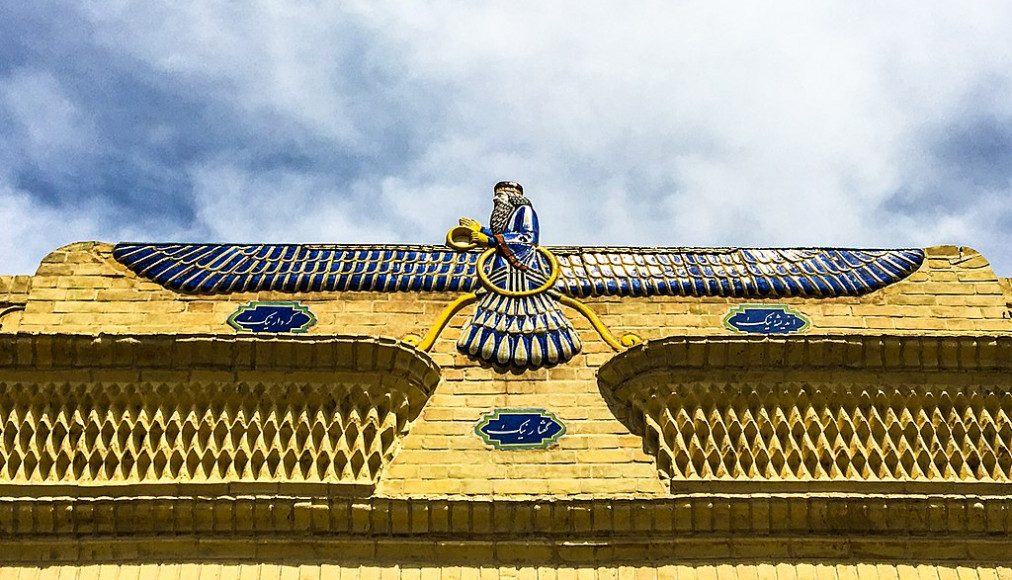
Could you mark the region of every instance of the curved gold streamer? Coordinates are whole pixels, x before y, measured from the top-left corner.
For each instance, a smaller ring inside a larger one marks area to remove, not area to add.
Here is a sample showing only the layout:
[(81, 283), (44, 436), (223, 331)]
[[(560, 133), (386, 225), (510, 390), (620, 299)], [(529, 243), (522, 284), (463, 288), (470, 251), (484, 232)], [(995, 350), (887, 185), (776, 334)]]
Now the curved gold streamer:
[(424, 337), (420, 339), (414, 335), (406, 336), (401, 340), (414, 346), (419, 350), (427, 352), (431, 349), (440, 334), (453, 316), (463, 308), (477, 300), (477, 296), (473, 293), (468, 293), (461, 296), (445, 307), (438, 317), (435, 323)]
[(642, 342), (641, 338), (633, 334), (625, 334), (619, 339), (616, 338), (593, 311), (584, 304), (575, 299), (568, 296), (563, 295), (558, 298), (561, 303), (578, 311), (585, 316), (604, 341), (616, 351), (622, 351)]

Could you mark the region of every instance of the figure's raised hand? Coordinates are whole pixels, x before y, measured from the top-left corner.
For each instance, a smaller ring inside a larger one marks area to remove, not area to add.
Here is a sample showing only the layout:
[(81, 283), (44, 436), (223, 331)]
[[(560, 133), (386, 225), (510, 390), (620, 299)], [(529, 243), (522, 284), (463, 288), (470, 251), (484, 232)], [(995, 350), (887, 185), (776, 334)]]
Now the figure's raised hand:
[(490, 246), (490, 237), (480, 231), (472, 231), (470, 237), (470, 242), (483, 246)]
[(481, 231), (481, 224), (477, 221), (473, 219), (465, 217), (461, 217), (459, 220), (459, 224), (470, 229), (474, 231)]

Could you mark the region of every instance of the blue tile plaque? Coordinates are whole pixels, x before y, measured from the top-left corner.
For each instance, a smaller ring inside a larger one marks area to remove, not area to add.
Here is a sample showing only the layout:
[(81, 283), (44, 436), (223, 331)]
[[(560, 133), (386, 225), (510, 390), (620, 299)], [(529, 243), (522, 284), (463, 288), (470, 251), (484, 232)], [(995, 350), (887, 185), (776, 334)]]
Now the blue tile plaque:
[(304, 333), (317, 321), (316, 317), (307, 307), (296, 301), (254, 301), (242, 306), (227, 319), (228, 324), (240, 332), (263, 333)]
[(501, 450), (541, 449), (554, 444), (566, 431), (565, 425), (553, 414), (543, 409), (497, 409), (482, 418), (475, 427), (475, 433), (487, 444)]
[(732, 308), (723, 319), (724, 326), (737, 333), (763, 334), (787, 334), (805, 331), (811, 324), (810, 320), (805, 314), (784, 305), (768, 305), (746, 304)]

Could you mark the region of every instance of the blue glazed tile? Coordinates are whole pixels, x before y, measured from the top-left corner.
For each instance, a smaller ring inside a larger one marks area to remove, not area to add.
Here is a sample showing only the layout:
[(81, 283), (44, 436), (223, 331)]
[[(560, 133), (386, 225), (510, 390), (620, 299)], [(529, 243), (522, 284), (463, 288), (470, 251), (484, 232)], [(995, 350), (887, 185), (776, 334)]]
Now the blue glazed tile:
[(889, 272), (888, 267), (885, 262), (880, 262), (877, 264), (869, 264), (859, 271), (865, 277), (870, 280), (869, 285), (877, 287), (887, 282), (895, 276)]
[(743, 284), (742, 278), (735, 278), (731, 280), (732, 286), (732, 292), (735, 297), (740, 297), (751, 293), (752, 285), (746, 278)]
[[(616, 249), (592, 253), (563, 255), (560, 264), (566, 266), (557, 288), (575, 296), (606, 295), (724, 295), (728, 296), (799, 295), (859, 295), (876, 290), (907, 276), (921, 265), (925, 256), (918, 250), (875, 251), (849, 250), (762, 250), (641, 252), (636, 250)], [(114, 247), (113, 257), (141, 276), (177, 290), (201, 293), (272, 290), (291, 291), (341, 290), (375, 290), (466, 289), (475, 287), (473, 271), (478, 252), (459, 254), (448, 251), (386, 248), (324, 249), (294, 245), (121, 244)], [(657, 274), (632, 265), (657, 264), (662, 270)], [(610, 264), (623, 264), (621, 271), (612, 271)], [(450, 276), (469, 280), (450, 283)]]
[(901, 266), (897, 265), (897, 261), (886, 259), (882, 259), (868, 265), (876, 265), (885, 275), (887, 280), (901, 279), (905, 274)]
[(531, 449), (544, 448), (557, 442), (566, 432), (566, 425), (554, 414), (541, 409), (497, 409), (482, 418), (475, 427), (475, 433), (487, 444), (499, 449)]
[(731, 308), (722, 320), (725, 327), (737, 333), (762, 334), (787, 334), (801, 332), (808, 329), (810, 325), (810, 321), (806, 315), (785, 305), (760, 305), (746, 304)]
[(809, 296), (817, 294), (818, 292), (810, 279), (805, 277), (801, 277), (798, 281), (801, 287), (802, 291), (804, 295)]
[(776, 295), (781, 296), (787, 295), (787, 288), (784, 282), (784, 278), (778, 277), (773, 277), (771, 280), (772, 286)]
[(831, 288), (830, 292), (841, 294), (845, 294), (846, 290), (840, 282), (836, 276), (831, 276), (825, 279)]
[(316, 317), (307, 307), (293, 301), (255, 301), (243, 306), (227, 318), (227, 323), (239, 332), (262, 333), (274, 334), (279, 333), (305, 333), (316, 321)]
[(853, 252), (842, 251), (840, 254), (845, 263), (851, 267), (858, 268), (865, 264), (855, 256)]

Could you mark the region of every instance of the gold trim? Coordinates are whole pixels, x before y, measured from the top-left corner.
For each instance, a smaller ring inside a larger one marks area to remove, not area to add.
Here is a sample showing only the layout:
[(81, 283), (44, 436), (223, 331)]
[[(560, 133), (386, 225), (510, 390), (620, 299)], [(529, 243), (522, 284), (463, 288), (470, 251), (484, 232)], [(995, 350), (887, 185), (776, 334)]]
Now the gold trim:
[(584, 304), (575, 299), (568, 296), (563, 295), (558, 298), (561, 303), (578, 311), (585, 316), (604, 341), (616, 351), (620, 352), (641, 343), (642, 339), (636, 335), (632, 334), (625, 334), (620, 339), (616, 339), (615, 337), (594, 312)]
[(430, 329), (424, 338), (419, 339), (416, 335), (408, 335), (401, 339), (402, 341), (413, 346), (419, 350), (427, 352), (431, 349), (440, 334), (453, 316), (463, 308), (476, 301), (478, 297), (473, 293), (468, 293), (461, 296), (445, 307), (438, 317), (435, 323)]
[[(473, 230), (466, 226), (460, 225), (452, 228), (447, 232), (445, 244), (452, 249), (459, 252), (468, 251), (477, 247), (476, 243), (470, 241), (470, 237)], [(469, 240), (465, 242), (458, 241), (458, 239)]]
[(523, 291), (512, 291), (503, 289), (496, 286), (490, 281), (484, 271), (484, 264), (491, 255), (495, 253), (496, 249), (491, 248), (482, 253), (479, 257), (476, 263), (476, 270), (480, 281), (483, 286), (490, 291), (504, 296), (513, 297), (522, 297), (540, 294), (553, 287), (559, 276), (560, 272), (559, 264), (556, 258), (546, 247), (535, 246), (536, 250), (542, 253), (550, 263), (551, 269), (549, 276), (545, 283), (533, 290)]

